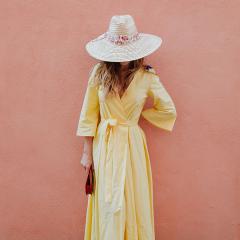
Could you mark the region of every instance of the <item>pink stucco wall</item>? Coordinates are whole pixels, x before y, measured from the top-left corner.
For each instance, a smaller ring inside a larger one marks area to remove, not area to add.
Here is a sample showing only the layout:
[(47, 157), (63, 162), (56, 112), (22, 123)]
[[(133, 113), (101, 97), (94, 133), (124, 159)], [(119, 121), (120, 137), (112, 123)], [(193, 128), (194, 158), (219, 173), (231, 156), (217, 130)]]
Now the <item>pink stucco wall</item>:
[(105, 31), (111, 16), (117, 14), (131, 14), (135, 18), (139, 31), (159, 34), (163, 39), (163, 44), (160, 50), (145, 59), (154, 66), (176, 104), (178, 116), (173, 133), (165, 132), (150, 125), (142, 119), (140, 123), (147, 135), (153, 170), (156, 240), (240, 240), (240, 230), (239, 162), (240, 156), (240, 110), (239, 106), (240, 86), (239, 80), (240, 46), (240, 1), (149, 1), (145, 0), (131, 1), (101, 1), (51, 0), (35, 1), (1, 0), (0, 5), (1, 12), (0, 23), (1, 36), (0, 41), (0, 174), (0, 240), (79, 240), (83, 238), (87, 198), (84, 192), (85, 173), (79, 162), (82, 149), (82, 139), (75, 136), (76, 129), (89, 69), (96, 61), (88, 56), (84, 48), (88, 40)]

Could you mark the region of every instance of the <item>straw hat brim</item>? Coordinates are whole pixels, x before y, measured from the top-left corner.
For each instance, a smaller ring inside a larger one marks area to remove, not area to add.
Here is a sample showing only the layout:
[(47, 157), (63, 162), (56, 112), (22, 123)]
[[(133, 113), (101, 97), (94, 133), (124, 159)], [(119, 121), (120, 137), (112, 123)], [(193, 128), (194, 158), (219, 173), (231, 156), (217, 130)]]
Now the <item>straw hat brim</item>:
[(146, 33), (139, 33), (140, 39), (137, 40), (130, 43), (125, 44), (121, 45), (117, 45), (109, 41), (105, 38), (103, 34), (92, 40), (87, 43), (85, 47), (90, 56), (99, 60), (113, 62), (117, 62), (130, 61), (145, 57), (149, 55), (155, 51), (161, 46), (162, 42), (162, 38), (158, 36), (152, 34)]

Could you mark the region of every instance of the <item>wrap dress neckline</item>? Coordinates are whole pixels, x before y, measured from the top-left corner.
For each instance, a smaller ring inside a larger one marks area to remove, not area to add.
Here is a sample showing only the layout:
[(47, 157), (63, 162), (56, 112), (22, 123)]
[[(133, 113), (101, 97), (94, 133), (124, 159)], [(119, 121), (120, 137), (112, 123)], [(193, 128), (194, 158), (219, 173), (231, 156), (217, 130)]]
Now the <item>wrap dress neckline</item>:
[(126, 93), (127, 95), (128, 90), (132, 87), (131, 86), (136, 78), (138, 73), (143, 69), (141, 68), (137, 70), (134, 75), (131, 81), (127, 87), (122, 95), (120, 96), (119, 92), (117, 92), (117, 96), (120, 100), (121, 102), (124, 97)]

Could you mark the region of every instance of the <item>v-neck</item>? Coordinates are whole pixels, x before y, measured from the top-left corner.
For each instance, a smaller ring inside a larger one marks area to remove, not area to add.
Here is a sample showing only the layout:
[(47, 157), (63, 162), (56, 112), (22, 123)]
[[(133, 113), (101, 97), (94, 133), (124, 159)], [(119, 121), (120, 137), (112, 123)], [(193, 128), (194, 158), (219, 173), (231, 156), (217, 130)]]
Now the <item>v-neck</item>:
[(120, 101), (123, 101), (123, 97), (124, 98), (126, 94), (129, 90), (131, 86), (137, 77), (138, 73), (140, 72), (141, 68), (137, 70), (133, 78), (124, 92), (120, 98), (120, 96), (118, 92), (117, 91), (117, 95)]

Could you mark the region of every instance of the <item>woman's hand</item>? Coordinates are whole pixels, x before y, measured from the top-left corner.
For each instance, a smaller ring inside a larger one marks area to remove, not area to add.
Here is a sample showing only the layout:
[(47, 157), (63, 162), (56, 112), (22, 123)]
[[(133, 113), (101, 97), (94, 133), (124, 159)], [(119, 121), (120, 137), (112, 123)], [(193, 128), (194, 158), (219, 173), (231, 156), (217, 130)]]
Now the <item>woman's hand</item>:
[(83, 152), (83, 154), (80, 162), (81, 162), (82, 165), (87, 173), (88, 173), (93, 161), (92, 155), (91, 153)]

